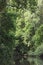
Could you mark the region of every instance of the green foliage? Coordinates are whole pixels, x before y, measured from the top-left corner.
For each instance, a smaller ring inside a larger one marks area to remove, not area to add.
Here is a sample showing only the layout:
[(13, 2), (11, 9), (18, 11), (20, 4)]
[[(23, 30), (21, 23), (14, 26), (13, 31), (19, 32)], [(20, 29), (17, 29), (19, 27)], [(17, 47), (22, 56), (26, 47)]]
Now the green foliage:
[[(41, 7), (37, 8), (38, 5), (37, 0), (8, 0), (10, 1), (2, 0), (4, 1), (1, 0), (0, 3), (0, 8), (1, 6), (0, 11), (1, 11), (0, 16), (0, 29), (1, 27), (0, 31), (1, 29), (0, 34), (1, 34), (0, 37), (0, 54), (1, 52), (0, 57), (1, 57), (0, 64), (3, 65), (4, 64), (5, 65), (9, 65), (13, 64), (13, 60), (16, 65), (18, 64), (16, 63), (21, 63), (19, 62), (26, 57), (24, 56), (28, 54), (28, 51), (30, 54), (29, 50), (30, 51), (33, 53), (32, 51), (35, 51), (37, 47), (38, 49), (39, 45), (43, 44), (43, 21), (42, 23), (43, 19), (43, 16), (39, 13), (41, 13), (41, 11), (39, 12), (40, 9), (39, 8)], [(5, 12), (2, 12), (3, 11)]]
[(39, 55), (39, 57), (42, 53), (43, 55), (43, 43), (40, 43), (42, 44), (38, 46), (35, 52), (35, 54)]
[(6, 0), (0, 0), (0, 11), (4, 11), (2, 10), (5, 9), (6, 4)]
[(31, 9), (32, 13), (33, 11), (34, 13), (37, 8), (37, 0), (29, 0), (30, 11)]
[[(8, 33), (11, 33), (9, 32), (15, 30), (15, 28), (13, 24), (13, 21), (11, 19), (11, 15), (7, 14), (3, 14), (0, 20), (1, 20), (1, 43), (0, 44), (5, 44), (6, 45), (7, 43), (8, 47), (10, 43), (11, 44), (14, 37)], [(4, 22), (3, 23), (3, 21), (4, 21)], [(6, 43), (6, 41), (7, 41), (7, 42)]]
[[(11, 53), (10, 49), (6, 48), (8, 47), (4, 47), (2, 48), (1, 46), (0, 51), (0, 63), (1, 65), (5, 64), (6, 65), (10, 65), (11, 63)], [(8, 62), (8, 60), (9, 60), (9, 61)]]
[(27, 0), (13, 0), (13, 5), (15, 5), (18, 9), (21, 8), (26, 8), (27, 4)]
[(33, 39), (34, 44), (36, 47), (40, 45), (43, 41), (43, 23), (37, 30), (35, 34), (35, 36), (34, 34), (32, 41)]

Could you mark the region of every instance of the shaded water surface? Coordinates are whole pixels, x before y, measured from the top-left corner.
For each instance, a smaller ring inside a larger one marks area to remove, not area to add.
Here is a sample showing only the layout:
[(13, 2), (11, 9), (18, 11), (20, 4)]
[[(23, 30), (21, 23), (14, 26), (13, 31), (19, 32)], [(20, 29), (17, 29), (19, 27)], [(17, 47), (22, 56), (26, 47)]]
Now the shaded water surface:
[[(28, 58), (28, 60), (30, 64), (31, 65), (43, 65), (43, 60), (39, 58)], [(29, 65), (29, 64), (28, 63), (28, 65)]]
[(14, 65), (43, 65), (43, 60), (39, 58), (33, 58), (29, 57), (28, 59), (23, 59), (19, 62), (18, 62)]

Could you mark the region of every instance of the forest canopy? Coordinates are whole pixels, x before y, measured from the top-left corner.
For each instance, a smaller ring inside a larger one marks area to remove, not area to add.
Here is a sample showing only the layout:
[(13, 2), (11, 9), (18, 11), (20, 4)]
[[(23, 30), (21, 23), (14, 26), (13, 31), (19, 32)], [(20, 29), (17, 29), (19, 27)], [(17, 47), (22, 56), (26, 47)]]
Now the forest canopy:
[[(22, 58), (25, 58), (21, 56), (24, 56), (26, 54), (27, 55), (31, 52), (38, 53), (37, 49), (38, 50), (40, 47), (40, 50), (43, 44), (43, 1), (41, 0), (0, 0), (0, 64), (3, 65), (9, 65), (13, 64), (13, 61), (15, 65), (17, 65), (17, 62), (18, 64), (21, 59), (22, 61)], [(18, 63), (17, 61), (18, 59)], [(43, 51), (42, 52), (43, 54)]]

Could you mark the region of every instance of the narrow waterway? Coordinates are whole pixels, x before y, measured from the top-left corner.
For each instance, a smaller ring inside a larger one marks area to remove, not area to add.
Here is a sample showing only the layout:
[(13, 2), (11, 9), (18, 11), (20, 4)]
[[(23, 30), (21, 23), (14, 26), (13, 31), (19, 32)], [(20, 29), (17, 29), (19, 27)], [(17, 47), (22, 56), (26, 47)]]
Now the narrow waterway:
[(14, 65), (43, 65), (43, 60), (39, 58), (28, 57), (27, 59), (22, 59), (20, 62), (16, 61), (18, 62)]

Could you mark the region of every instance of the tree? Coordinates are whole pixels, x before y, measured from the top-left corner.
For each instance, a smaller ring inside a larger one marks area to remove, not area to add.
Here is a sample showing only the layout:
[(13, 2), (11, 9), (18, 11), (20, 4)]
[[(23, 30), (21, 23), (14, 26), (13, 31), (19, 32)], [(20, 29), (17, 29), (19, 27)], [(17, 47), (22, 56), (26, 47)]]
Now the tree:
[[(0, 13), (1, 11), (0, 16), (0, 29), (1, 27), (0, 31), (1, 29), (0, 34), (1, 32), (0, 40), (1, 38), (0, 45), (0, 49), (1, 55), (0, 56), (1, 58), (0, 65), (2, 60), (2, 65), (3, 63), (4, 61), (6, 61), (4, 64), (9, 65), (13, 64), (13, 60), (16, 65), (17, 65), (17, 62), (22, 61), (22, 57), (24, 61), (25, 56), (24, 58), (24, 56), (28, 54), (29, 51), (35, 51), (36, 50), (36, 46), (37, 48), (42, 42), (43, 44), (43, 16), (42, 15), (43, 11), (40, 10), (40, 8), (42, 7), (38, 6), (38, 4), (37, 0), (8, 0), (10, 1), (2, 0), (4, 1), (1, 0), (0, 3), (0, 8), (1, 6)], [(5, 59), (3, 62), (3, 60), (3, 56), (4, 58)], [(14, 59), (13, 57), (14, 54)], [(27, 60), (27, 55), (26, 58)], [(16, 56), (17, 54), (17, 58)], [(7, 56), (7, 60), (6, 58)]]

